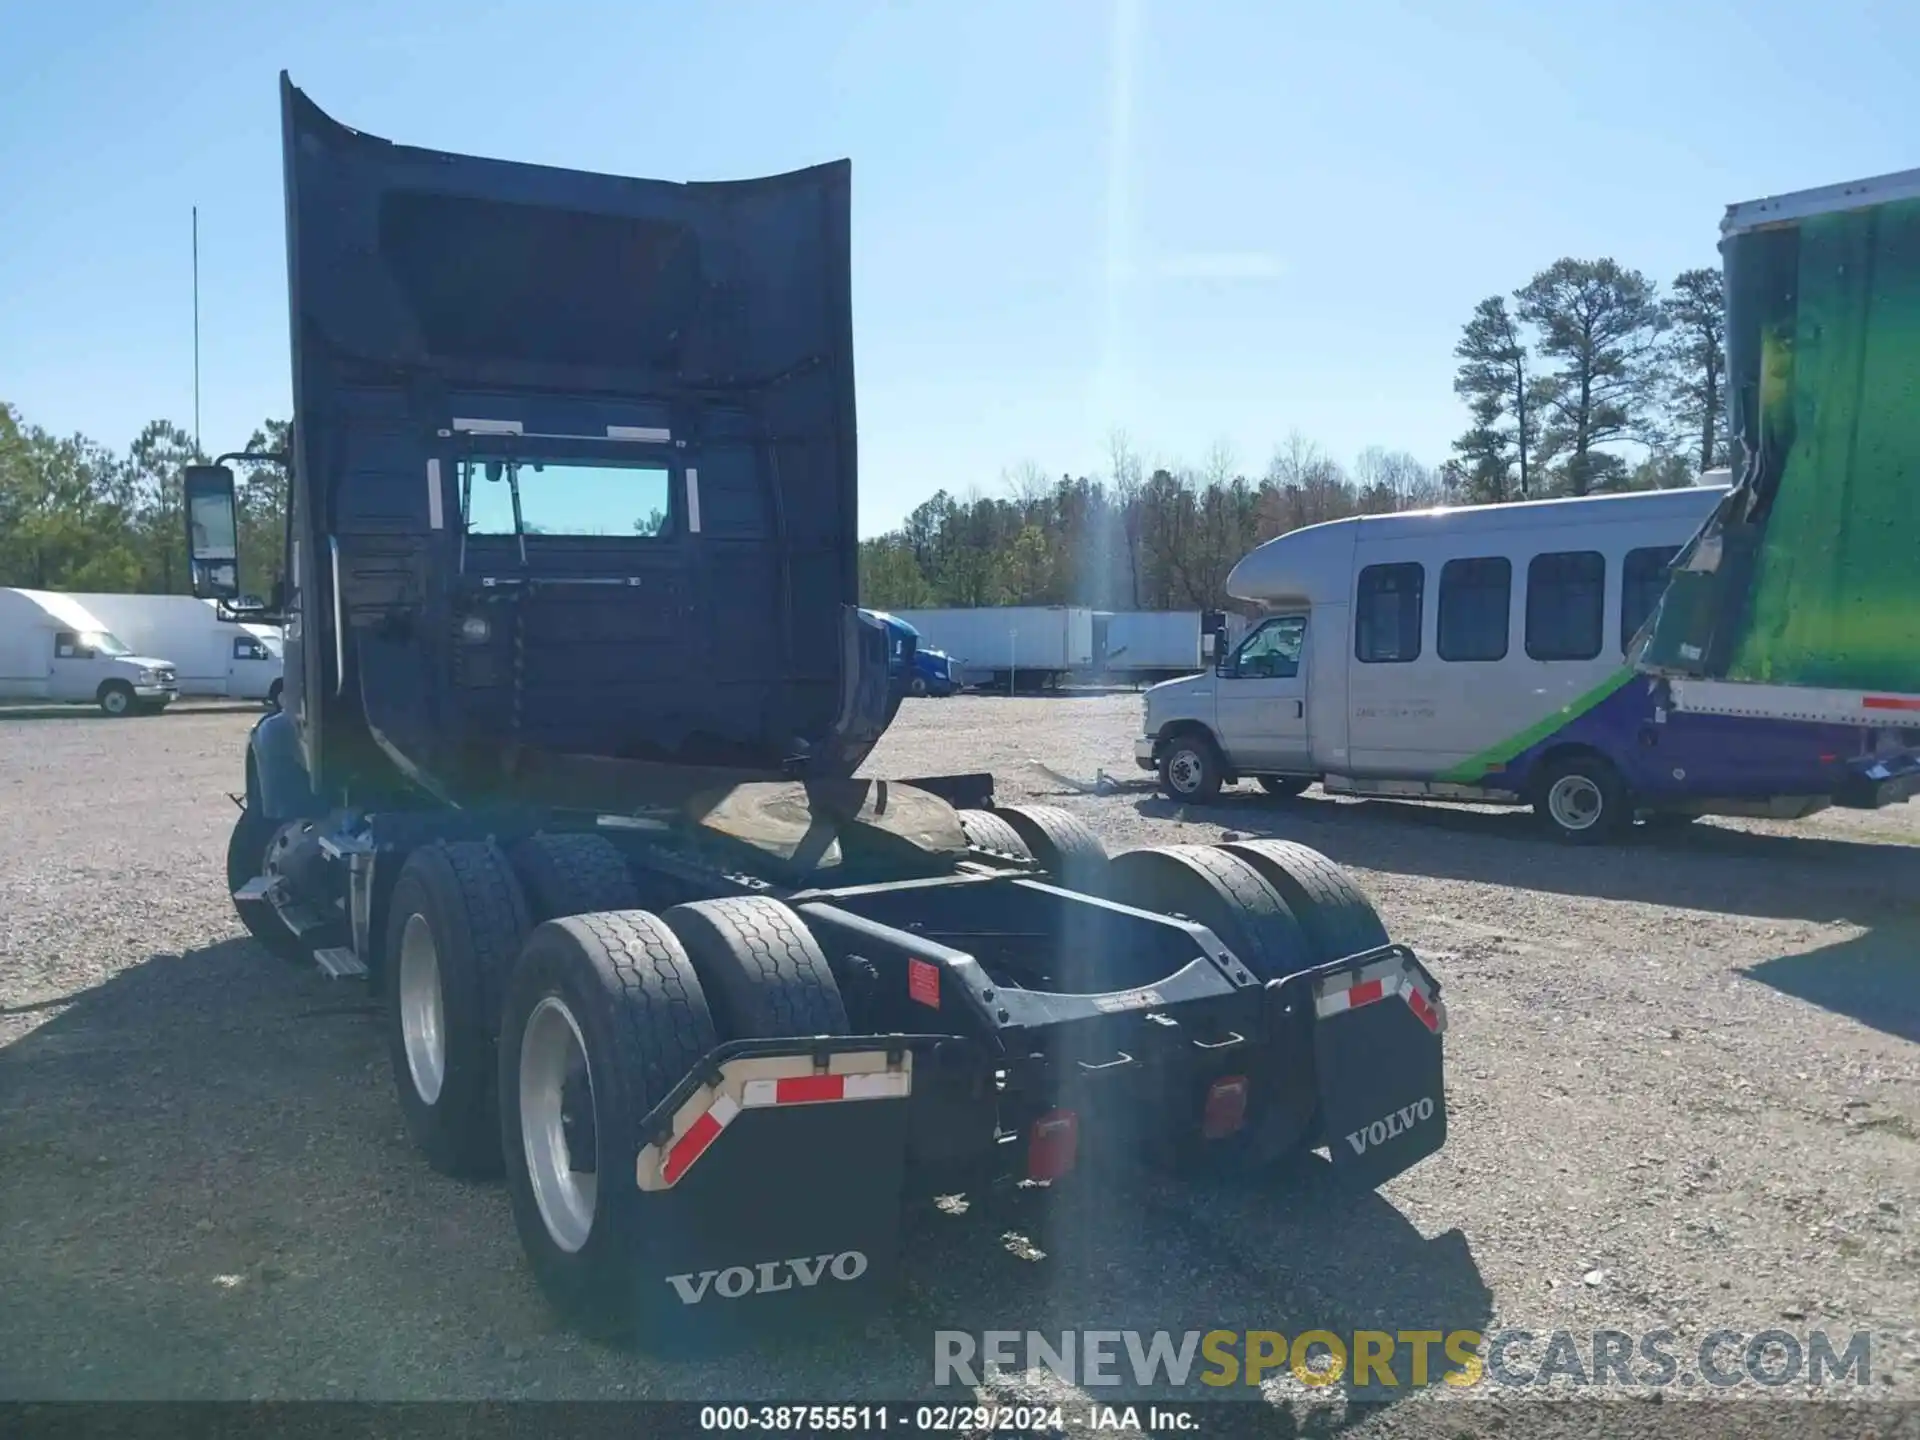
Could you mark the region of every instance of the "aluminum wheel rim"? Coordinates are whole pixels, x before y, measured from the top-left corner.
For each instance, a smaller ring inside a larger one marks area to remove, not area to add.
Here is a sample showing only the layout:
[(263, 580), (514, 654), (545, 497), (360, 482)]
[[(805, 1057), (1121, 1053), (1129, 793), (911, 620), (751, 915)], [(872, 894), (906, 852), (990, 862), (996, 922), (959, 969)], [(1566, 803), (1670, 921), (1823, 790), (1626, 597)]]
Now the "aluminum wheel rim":
[(104, 707), (109, 714), (119, 715), (125, 712), (128, 707), (126, 693), (118, 689), (111, 689), (106, 692), (104, 699)]
[(1169, 778), (1174, 788), (1182, 793), (1191, 793), (1197, 790), (1201, 782), (1203, 767), (1199, 757), (1191, 750), (1180, 750), (1172, 756), (1169, 763)]
[(1585, 775), (1565, 775), (1555, 781), (1548, 794), (1549, 811), (1555, 823), (1569, 831), (1583, 831), (1592, 827), (1599, 819), (1604, 808), (1604, 798), (1598, 785)]
[(577, 1253), (591, 1234), (597, 1199), (597, 1169), (585, 1172), (573, 1169), (564, 1116), (564, 1088), (576, 1060), (585, 1073), (588, 1105), (593, 1103), (593, 1078), (579, 1026), (562, 999), (549, 995), (541, 1000), (529, 1018), (521, 1039), (519, 1073), (519, 1111), (528, 1176), (538, 1209), (551, 1240), (564, 1252)]
[(403, 931), (398, 977), (401, 1026), (406, 1057), (416, 1092), (426, 1105), (436, 1104), (445, 1080), (445, 1038), (444, 1013), (437, 950), (428, 920), (418, 912), (409, 917)]

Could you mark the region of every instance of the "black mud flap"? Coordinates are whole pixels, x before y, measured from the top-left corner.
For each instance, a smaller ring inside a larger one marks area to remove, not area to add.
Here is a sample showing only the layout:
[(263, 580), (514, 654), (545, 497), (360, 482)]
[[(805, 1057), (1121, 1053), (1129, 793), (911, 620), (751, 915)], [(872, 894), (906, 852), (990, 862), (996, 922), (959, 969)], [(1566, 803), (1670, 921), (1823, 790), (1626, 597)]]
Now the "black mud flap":
[(905, 1036), (818, 1040), (746, 1041), (723, 1045), (649, 1116), (648, 1131), (658, 1137), (640, 1150), (635, 1178), (640, 1189), (635, 1265), (639, 1317), (645, 1332), (691, 1346), (726, 1345), (771, 1331), (838, 1323), (888, 1303), (896, 1275), (913, 1051)]
[(1309, 972), (1314, 1011), (1314, 1051), (1323, 1135), (1336, 1173), (1350, 1183), (1375, 1188), (1443, 1147), (1447, 1128), (1442, 1039), (1446, 1022), (1437, 982), (1407, 947), (1391, 945)]

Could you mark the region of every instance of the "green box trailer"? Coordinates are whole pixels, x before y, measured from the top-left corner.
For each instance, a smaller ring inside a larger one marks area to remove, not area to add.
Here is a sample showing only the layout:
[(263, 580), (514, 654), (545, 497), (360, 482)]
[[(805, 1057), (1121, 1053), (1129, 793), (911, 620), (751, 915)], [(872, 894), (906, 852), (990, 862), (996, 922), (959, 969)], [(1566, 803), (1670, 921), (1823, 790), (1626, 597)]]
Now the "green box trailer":
[(1920, 421), (1920, 170), (1731, 205), (1722, 223), (1733, 489), (1677, 560), (1667, 592), (1640, 639), (1638, 666), (1665, 680), (1674, 709), (1885, 727), (1892, 746), (1920, 721)]

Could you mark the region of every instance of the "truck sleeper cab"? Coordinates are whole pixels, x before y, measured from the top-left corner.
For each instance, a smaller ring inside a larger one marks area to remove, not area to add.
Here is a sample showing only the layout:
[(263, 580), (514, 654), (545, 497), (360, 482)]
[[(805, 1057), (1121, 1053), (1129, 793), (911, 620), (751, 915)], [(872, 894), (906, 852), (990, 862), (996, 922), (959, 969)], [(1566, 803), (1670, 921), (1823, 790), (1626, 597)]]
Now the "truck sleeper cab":
[[(1433, 1153), (1446, 1137), (1440, 986), (1342, 873), (1315, 852), (1266, 842), (1108, 854), (1084, 822), (1047, 806), (997, 806), (989, 775), (853, 780), (899, 705), (894, 627), (857, 604), (846, 166), (729, 184), (681, 186), (414, 151), (336, 124), (282, 78), (295, 383), (285, 706), (253, 727), (226, 871), (238, 917), (265, 947), (376, 991), (401, 1116), (427, 1162), (448, 1175), (504, 1174), (524, 1254), (548, 1298), (577, 1323), (661, 1341), (736, 1335), (785, 1317), (804, 1324), (889, 1294), (904, 1196), (933, 1187), (1070, 1183), (1084, 1154), (1253, 1171), (1323, 1142), (1335, 1174), (1373, 1186)], [(232, 611), (241, 589), (232, 473), (224, 458), (184, 478), (195, 591)]]
[(1912, 741), (1837, 726), (1673, 713), (1626, 655), (1662, 593), (1669, 565), (1726, 491), (1705, 485), (1687, 489), (1337, 520), (1280, 536), (1245, 556), (1228, 578), (1229, 593), (1270, 613), (1213, 672), (1149, 689), (1134, 756), (1174, 799), (1210, 799), (1226, 781), (1251, 776), (1272, 792), (1295, 795), (1317, 779), (1329, 793), (1531, 805), (1553, 835), (1579, 844), (1609, 840), (1642, 815), (1663, 824), (1709, 813), (1797, 818), (1832, 804), (1879, 804), (1888, 794), (1869, 777), (1890, 762), (1911, 765)]

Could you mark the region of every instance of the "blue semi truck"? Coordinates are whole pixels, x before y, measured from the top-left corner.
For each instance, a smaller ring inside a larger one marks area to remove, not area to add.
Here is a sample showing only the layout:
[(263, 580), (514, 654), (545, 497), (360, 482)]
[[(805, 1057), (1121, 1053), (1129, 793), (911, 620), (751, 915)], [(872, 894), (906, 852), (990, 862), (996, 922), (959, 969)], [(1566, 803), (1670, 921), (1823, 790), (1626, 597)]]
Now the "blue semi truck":
[(889, 643), (889, 675), (898, 693), (905, 695), (943, 697), (955, 694), (960, 687), (949, 657), (945, 652), (920, 646), (918, 629), (886, 611), (868, 611), (887, 631)]

